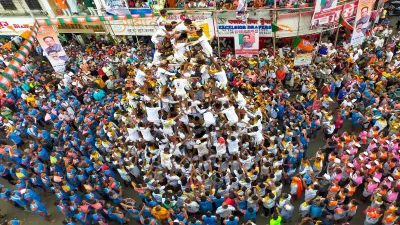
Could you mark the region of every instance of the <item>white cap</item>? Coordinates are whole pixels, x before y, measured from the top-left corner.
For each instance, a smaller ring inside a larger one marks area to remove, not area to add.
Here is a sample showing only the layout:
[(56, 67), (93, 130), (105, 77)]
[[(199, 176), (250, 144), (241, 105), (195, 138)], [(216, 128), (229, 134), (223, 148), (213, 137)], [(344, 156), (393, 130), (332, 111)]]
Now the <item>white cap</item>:
[(366, 168), (370, 169), (371, 167), (371, 165), (370, 164), (366, 164)]
[(377, 178), (375, 177), (374, 177), (373, 180), (378, 183), (381, 181)]
[(341, 161), (339, 160), (341, 159), (335, 158), (334, 163), (339, 164), (340, 164)]
[(377, 143), (378, 143), (378, 140), (375, 138), (372, 140)]
[(326, 174), (323, 175), (323, 176), (326, 180), (330, 180), (330, 175)]
[(354, 168), (354, 165), (352, 163), (348, 163), (347, 166), (351, 168)]
[(346, 150), (347, 153), (350, 154), (351, 154), (350, 150)]
[(379, 161), (378, 160), (374, 160), (374, 163), (377, 165), (379, 165)]
[(390, 176), (387, 177), (389, 181), (393, 182), (395, 180)]

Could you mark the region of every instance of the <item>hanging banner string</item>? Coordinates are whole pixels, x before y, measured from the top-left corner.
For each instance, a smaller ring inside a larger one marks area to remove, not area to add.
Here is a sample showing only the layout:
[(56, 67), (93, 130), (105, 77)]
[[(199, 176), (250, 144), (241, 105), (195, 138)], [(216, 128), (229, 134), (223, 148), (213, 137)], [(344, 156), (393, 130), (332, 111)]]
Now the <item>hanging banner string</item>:
[(12, 83), (17, 76), (20, 69), (24, 64), (33, 46), (34, 41), (36, 36), (38, 32), (39, 27), (38, 23), (34, 23), (30, 30), (24, 32), (19, 36), (25, 39), (18, 50), (15, 52), (13, 57), (9, 64), (5, 69), (0, 75), (0, 99), (10, 88)]

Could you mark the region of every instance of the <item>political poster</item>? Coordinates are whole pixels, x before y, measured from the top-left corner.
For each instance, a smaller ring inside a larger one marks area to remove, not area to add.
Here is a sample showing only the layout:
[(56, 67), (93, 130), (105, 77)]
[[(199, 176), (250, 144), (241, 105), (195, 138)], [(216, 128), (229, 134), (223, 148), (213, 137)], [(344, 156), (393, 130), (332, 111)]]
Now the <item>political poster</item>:
[(238, 55), (247, 56), (258, 55), (259, 53), (259, 30), (257, 29), (244, 29), (242, 30), (235, 30), (235, 54)]
[(322, 11), (317, 12), (315, 9), (311, 23), (311, 29), (317, 29), (321, 27), (322, 26), (332, 26), (337, 24), (339, 20), (340, 16), (340, 14), (343, 10), (343, 13), (344, 19), (348, 20), (355, 16), (357, 11), (357, 9), (358, 1), (354, 1), (337, 7)]
[(127, 15), (131, 14), (131, 13), (125, 0), (104, 0), (105, 4), (105, 9), (107, 14), (112, 15)]
[(312, 59), (313, 57), (312, 53), (307, 53), (303, 54), (297, 54), (294, 58), (294, 66), (303, 66), (310, 65), (312, 63)]
[(360, 0), (358, 4), (356, 18), (355, 17), (354, 29), (352, 35), (350, 44), (353, 46), (356, 46), (361, 45), (367, 35), (367, 32), (369, 28), (371, 15), (375, 0)]
[(68, 62), (68, 57), (61, 44), (56, 32), (55, 32), (51, 26), (42, 26), (44, 27), (40, 27), (36, 38), (37, 38), (38, 41), (43, 50), (43, 55), (46, 56), (55, 71), (56, 72), (61, 73), (65, 71), (65, 65), (67, 60)]

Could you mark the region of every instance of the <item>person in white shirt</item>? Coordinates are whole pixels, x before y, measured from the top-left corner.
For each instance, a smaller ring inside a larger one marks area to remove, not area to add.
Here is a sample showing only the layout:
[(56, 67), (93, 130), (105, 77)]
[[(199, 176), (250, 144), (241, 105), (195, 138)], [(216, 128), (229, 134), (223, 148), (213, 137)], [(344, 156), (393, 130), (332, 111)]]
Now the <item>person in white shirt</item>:
[(162, 60), (164, 61), (161, 61), (160, 65), (157, 70), (156, 75), (156, 76), (159, 80), (162, 85), (166, 85), (168, 80), (167, 76), (173, 76), (176, 74), (171, 72), (170, 72), (166, 69), (168, 69), (168, 65), (166, 60)]
[(145, 67), (146, 66), (142, 63), (141, 63), (137, 65), (136, 64), (135, 77), (135, 82), (141, 86), (143, 86), (147, 76), (143, 71)]
[(225, 115), (229, 122), (230, 126), (234, 125), (235, 124), (239, 121), (239, 119), (234, 106), (229, 106), (229, 103), (225, 103), (224, 106), (225, 109), (221, 112)]
[(148, 121), (156, 124), (160, 124), (159, 112), (161, 109), (161, 107), (150, 107), (151, 105), (147, 103), (145, 107), (145, 108), (147, 115), (147, 119)]
[(199, 29), (196, 33), (199, 38), (197, 41), (195, 41), (189, 45), (194, 45), (199, 43), (201, 45), (203, 53), (204, 53), (207, 58), (209, 58), (213, 56), (213, 50), (207, 38), (202, 29)]
[(183, 78), (182, 79), (180, 74), (177, 74), (177, 79), (175, 79), (172, 83), (172, 85), (175, 89), (175, 95), (179, 97), (184, 99), (187, 98), (186, 91), (190, 89), (190, 84), (187, 79)]
[(385, 58), (386, 56), (385, 61), (387, 63), (388, 63), (392, 61), (393, 56), (393, 52), (389, 50), (386, 50)]
[(231, 136), (229, 137), (231, 138), (227, 139), (228, 147), (229, 154), (234, 155), (234, 154), (238, 154), (239, 152), (239, 141), (235, 136)]

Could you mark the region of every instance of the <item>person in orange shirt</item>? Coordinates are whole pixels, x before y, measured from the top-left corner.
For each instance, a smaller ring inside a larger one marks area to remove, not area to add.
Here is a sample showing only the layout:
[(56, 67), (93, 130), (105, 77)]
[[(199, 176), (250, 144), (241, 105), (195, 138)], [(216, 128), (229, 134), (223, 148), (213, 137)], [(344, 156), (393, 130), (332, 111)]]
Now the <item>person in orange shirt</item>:
[(160, 221), (167, 220), (169, 217), (169, 211), (163, 207), (158, 205), (154, 207), (153, 208), (151, 212), (151, 213), (156, 219)]
[(279, 67), (279, 68), (276, 72), (276, 77), (279, 81), (283, 82), (285, 78), (286, 74), (286, 72), (281, 68), (283, 67)]

